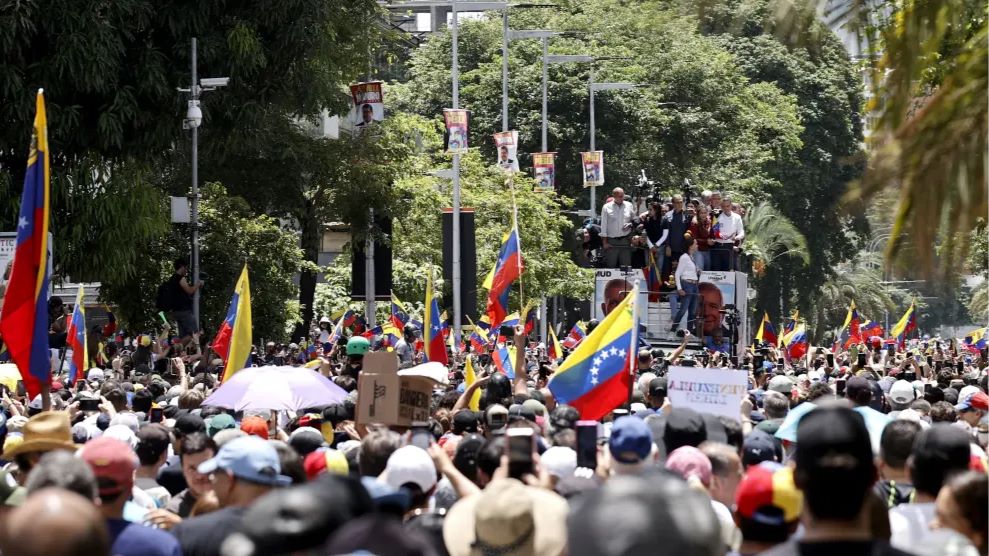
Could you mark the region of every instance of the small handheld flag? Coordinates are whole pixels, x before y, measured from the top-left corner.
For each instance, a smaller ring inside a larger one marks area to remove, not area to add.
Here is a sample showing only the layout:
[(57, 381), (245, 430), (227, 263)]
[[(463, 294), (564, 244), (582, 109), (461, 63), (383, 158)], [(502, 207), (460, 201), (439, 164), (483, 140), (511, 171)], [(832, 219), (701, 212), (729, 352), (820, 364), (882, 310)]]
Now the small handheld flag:
[(917, 324), (915, 308), (915, 304), (913, 301), (905, 313), (892, 329), (891, 334), (897, 341), (901, 347), (904, 347), (906, 335), (917, 328)]
[[(465, 365), (464, 373), (465, 379), (465, 386), (468, 387), (472, 385), (477, 379), (472, 362), (472, 357), (468, 356)], [(468, 408), (472, 411), (479, 411), (479, 406), (481, 394), (481, 389), (476, 389), (468, 402)]]
[(424, 331), (424, 350), (427, 361), (437, 362), (447, 365), (448, 359), (444, 341), (444, 331), (445, 327), (440, 313), (438, 301), (434, 294), (431, 272), (428, 271), (425, 300)]
[[(224, 355), (220, 349), (226, 348), (224, 361), (225, 365), (222, 380), (226, 381), (235, 373), (248, 365), (252, 346), (252, 322), (250, 289), (247, 266), (245, 265), (235, 287), (234, 293), (225, 319), (217, 336), (218, 342), (222, 337), (224, 344), (213, 343), (218, 354)], [(229, 326), (229, 334), (225, 333)]]
[(779, 341), (775, 328), (768, 316), (768, 312), (764, 312), (764, 316), (755, 337), (757, 341), (768, 343), (774, 346), (778, 345)]
[(80, 284), (75, 305), (67, 327), (67, 345), (72, 348), (72, 357), (69, 363), (69, 385), (75, 385), (76, 381), (84, 377), (84, 373), (88, 370), (88, 343), (86, 331), (85, 309), (83, 304), (84, 294), (84, 289)]
[(548, 355), (552, 360), (556, 360), (562, 357), (562, 349), (558, 340), (555, 332), (552, 326), (551, 328), (550, 326), (549, 333), (551, 341), (548, 347)]

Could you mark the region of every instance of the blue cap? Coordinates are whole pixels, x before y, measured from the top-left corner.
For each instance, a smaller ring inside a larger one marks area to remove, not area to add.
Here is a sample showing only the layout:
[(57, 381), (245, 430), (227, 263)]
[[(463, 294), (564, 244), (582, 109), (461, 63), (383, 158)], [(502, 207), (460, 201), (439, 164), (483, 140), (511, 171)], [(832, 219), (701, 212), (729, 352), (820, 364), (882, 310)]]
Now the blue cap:
[(621, 463), (633, 464), (645, 460), (652, 451), (653, 441), (651, 430), (644, 420), (634, 416), (624, 416), (614, 421), (609, 441), (609, 448), (612, 458)]
[(279, 457), (274, 447), (267, 441), (255, 436), (247, 436), (234, 439), (225, 444), (214, 457), (200, 464), (197, 469), (199, 473), (208, 474), (213, 473), (218, 470), (223, 470), (240, 479), (263, 485), (276, 486), (283, 486), (291, 484), (291, 479), (280, 474), (281, 468)]

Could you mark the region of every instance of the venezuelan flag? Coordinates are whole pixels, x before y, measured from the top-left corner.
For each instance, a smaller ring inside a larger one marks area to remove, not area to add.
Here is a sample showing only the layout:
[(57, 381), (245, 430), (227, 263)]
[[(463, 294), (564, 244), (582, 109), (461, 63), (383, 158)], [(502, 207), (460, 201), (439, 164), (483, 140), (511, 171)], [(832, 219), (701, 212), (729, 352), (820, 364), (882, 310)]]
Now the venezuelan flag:
[(491, 285), (488, 295), (486, 312), (493, 327), (499, 326), (505, 318), (507, 314), (509, 292), (512, 283), (520, 277), (524, 268), (517, 226), (514, 226), (502, 246), (495, 264)]
[(403, 330), (404, 326), (409, 322), (409, 318), (408, 311), (394, 293), (392, 291), (391, 298), (391, 311), (390, 320), (393, 326), (399, 330)]
[(48, 333), (48, 302), (50, 278), (48, 271), (48, 242), (50, 211), (50, 177), (47, 120), (43, 91), (39, 90), (36, 96), (36, 112), (18, 220), (15, 253), (0, 316), (0, 331), (12, 359), (19, 369), (30, 399), (41, 393), (42, 386), (51, 384), (51, 368)]
[(558, 404), (568, 404), (577, 408), (583, 419), (599, 420), (612, 410), (628, 400), (632, 381), (631, 372), (635, 365), (636, 323), (634, 300), (638, 297), (638, 284), (633, 290), (595, 329), (564, 362), (559, 369), (550, 379), (548, 386)]
[(913, 301), (905, 313), (892, 329), (891, 334), (897, 341), (902, 348), (905, 344), (906, 335), (917, 328), (917, 323), (915, 309), (915, 304)]
[(468, 315), (468, 320), (473, 328), (468, 340), (476, 353), (484, 353), (487, 345), (487, 340), (483, 334), (481, 334), (482, 329), (471, 320)]
[(660, 298), (661, 279), (662, 275), (652, 250), (649, 250), (648, 266), (642, 270), (645, 277), (648, 294), (648, 302), (658, 302)]
[(440, 313), (438, 301), (433, 292), (432, 276), (430, 271), (427, 275), (427, 280), (425, 300), (424, 331), (424, 350), (427, 361), (448, 364), (448, 359), (444, 341), (444, 332), (445, 326)]
[(69, 363), (69, 376), (68, 385), (75, 385), (77, 380), (82, 377), (88, 368), (88, 343), (86, 329), (85, 311), (83, 302), (84, 296), (84, 289), (80, 284), (75, 305), (67, 327), (67, 344), (72, 350), (72, 357)]
[(493, 362), (498, 371), (506, 375), (511, 379), (515, 379), (514, 362), (517, 352), (515, 346), (502, 347), (494, 351), (492, 355)]
[(755, 339), (761, 343), (763, 342), (768, 343), (774, 346), (779, 344), (778, 336), (774, 326), (768, 316), (768, 312), (764, 312), (764, 316), (761, 323), (759, 329), (756, 334)]
[(574, 325), (563, 342), (563, 347), (571, 350), (575, 348), (579, 345), (586, 335), (583, 322), (580, 321), (574, 324)]
[(228, 312), (221, 329), (220, 337), (226, 327), (230, 329), (226, 352), (216, 351), (224, 357), (225, 365), (222, 378), (225, 382), (236, 372), (248, 365), (252, 344), (252, 323), (250, 290), (247, 265), (245, 265), (237, 282)]
[(861, 337), (866, 340), (874, 336), (882, 337), (884, 333), (882, 326), (878, 323), (869, 319), (864, 319), (859, 328)]
[(499, 343), (503, 343), (508, 339), (500, 335), (500, 331), (502, 327), (510, 327), (514, 329), (521, 321), (520, 314), (516, 312), (506, 316), (499, 326), (493, 327), (489, 330), (489, 338)]
[(547, 354), (551, 360), (556, 360), (562, 357), (563, 352), (553, 327), (550, 327), (549, 332), (551, 342), (548, 346)]
[(969, 350), (977, 353), (987, 346), (987, 328), (983, 327), (972, 331), (964, 337), (964, 343)]
[(790, 359), (800, 359), (806, 355), (809, 345), (804, 324), (799, 324), (789, 333), (783, 336), (782, 340)]
[(524, 321), (523, 334), (528, 335), (534, 328), (538, 312), (532, 309), (535, 309), (534, 305), (531, 301), (524, 307), (522, 320)]

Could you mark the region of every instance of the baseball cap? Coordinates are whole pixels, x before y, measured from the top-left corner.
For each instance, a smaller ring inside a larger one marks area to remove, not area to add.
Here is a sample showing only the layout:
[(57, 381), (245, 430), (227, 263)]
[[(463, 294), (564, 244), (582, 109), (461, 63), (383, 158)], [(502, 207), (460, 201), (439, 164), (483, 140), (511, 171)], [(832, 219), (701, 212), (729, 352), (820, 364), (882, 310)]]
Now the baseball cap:
[(705, 422), (701, 414), (692, 409), (683, 407), (674, 407), (667, 417), (663, 435), (663, 441), (667, 454), (682, 446), (697, 446), (707, 439), (707, 430)]
[(745, 439), (743, 443), (742, 463), (745, 468), (765, 462), (780, 462), (782, 458), (780, 446), (776, 439), (768, 433), (758, 429), (752, 431)]
[(776, 375), (769, 381), (768, 390), (775, 391), (790, 397), (793, 389), (794, 383), (790, 378), (784, 375)]
[(632, 464), (639, 463), (648, 457), (652, 449), (653, 440), (650, 428), (643, 420), (633, 416), (624, 416), (614, 421), (609, 440), (609, 450), (613, 459), (621, 463)]
[(959, 390), (958, 399), (963, 400), (970, 395), (981, 391), (978, 386), (970, 385), (966, 385)]
[(563, 478), (572, 476), (577, 466), (577, 459), (576, 452), (572, 448), (561, 446), (554, 446), (547, 449), (540, 457), (541, 466), (545, 469), (548, 474), (559, 478)]
[(409, 483), (416, 485), (425, 494), (437, 483), (437, 472), (431, 457), (425, 450), (411, 445), (406, 445), (393, 452), (389, 458), (381, 478), (393, 488), (400, 488)]
[[(499, 404), (493, 404), (487, 408), (485, 416), (485, 422), (491, 432), (503, 431), (507, 427), (508, 417), (508, 409)], [(498, 420), (502, 425), (499, 427), (493, 427), (493, 424)]]
[(292, 432), (289, 438), (289, 444), (300, 456), (304, 457), (312, 453), (325, 444), (324, 438), (320, 430), (309, 426), (303, 426)]
[(11, 506), (19, 506), (23, 503), (27, 496), (27, 492), (25, 488), (18, 485), (12, 474), (0, 468), (0, 505)]
[(668, 382), (666, 377), (653, 378), (649, 383), (648, 387), (649, 395), (653, 397), (662, 396), (666, 397), (668, 390)]
[(92, 382), (92, 381), (103, 382), (105, 379), (105, 374), (103, 370), (98, 368), (93, 368), (88, 371), (87, 376), (87, 381)]
[(667, 456), (665, 464), (666, 469), (678, 475), (687, 480), (694, 478), (698, 479), (705, 487), (710, 485), (712, 474), (712, 466), (708, 457), (697, 448), (690, 446), (681, 446)]
[(129, 445), (119, 440), (104, 436), (88, 442), (83, 446), (79, 453), (79, 457), (91, 467), (99, 483), (99, 495), (110, 495), (119, 494), (131, 488), (134, 480), (134, 474), (138, 466), (138, 458)]
[(197, 469), (199, 473), (209, 474), (219, 470), (225, 471), (240, 479), (263, 485), (276, 486), (283, 486), (291, 483), (291, 478), (281, 475), (281, 467), (278, 454), (273, 445), (267, 441), (254, 436), (247, 436), (234, 439), (223, 445), (215, 456), (199, 465)]
[(325, 472), (340, 475), (347, 475), (349, 472), (349, 465), (346, 457), (342, 451), (326, 448), (320, 448), (306, 455), (303, 464), (307, 479), (312, 480)]
[(512, 404), (508, 410), (509, 421), (511, 422), (519, 420), (523, 420), (531, 422), (535, 422), (535, 413), (530, 409), (520, 404)]
[(467, 408), (456, 413), (453, 418), (452, 431), (454, 434), (475, 433), (478, 431), (478, 423), (477, 414)]
[(889, 390), (888, 396), (891, 402), (900, 405), (905, 405), (911, 402), (915, 399), (915, 392), (912, 384), (905, 380), (897, 380), (892, 385)]
[(247, 416), (241, 421), (240, 429), (249, 435), (257, 436), (263, 439), (267, 440), (269, 436), (269, 430), (267, 422), (262, 418), (258, 416)]
[(989, 412), (989, 395), (980, 391), (976, 391), (963, 398), (960, 398), (961, 401), (955, 407), (956, 411), (965, 411), (973, 409), (982, 411)]
[(206, 433), (212, 438), (221, 430), (236, 428), (236, 423), (233, 417), (226, 413), (220, 413), (210, 418), (206, 423)]
[(851, 400), (858, 400), (863, 393), (868, 392), (870, 396), (873, 394), (871, 385), (869, 380), (862, 376), (851, 376), (846, 381), (845, 391), (846, 393), (846, 397)]
[(844, 407), (818, 408), (803, 415), (798, 424), (796, 447), (794, 458), (797, 471), (805, 473), (824, 484), (845, 483), (858, 479), (869, 484), (874, 480), (873, 450), (869, 433), (862, 416), (854, 410)]
[(803, 495), (795, 486), (791, 468), (767, 461), (748, 468), (736, 491), (736, 512), (741, 517), (764, 525), (779, 526), (795, 522), (800, 516), (803, 504)]

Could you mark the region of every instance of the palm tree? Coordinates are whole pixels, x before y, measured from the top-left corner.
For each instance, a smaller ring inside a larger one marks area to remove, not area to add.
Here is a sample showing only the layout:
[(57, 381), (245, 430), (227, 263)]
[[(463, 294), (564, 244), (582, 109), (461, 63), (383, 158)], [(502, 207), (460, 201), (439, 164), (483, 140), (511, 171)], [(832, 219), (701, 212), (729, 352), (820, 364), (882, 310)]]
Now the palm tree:
[(813, 337), (823, 339), (828, 331), (833, 330), (844, 322), (848, 307), (854, 301), (859, 312), (864, 317), (878, 321), (886, 311), (895, 312), (897, 305), (895, 300), (906, 296), (906, 292), (898, 288), (884, 285), (879, 257), (876, 253), (864, 251), (857, 254), (853, 260), (836, 265), (829, 280), (824, 283), (818, 291), (814, 303), (810, 305), (813, 309), (808, 319), (808, 327), (813, 330)]
[(752, 259), (752, 269), (756, 279), (765, 273), (766, 268), (782, 257), (792, 256), (801, 259), (804, 265), (809, 264), (810, 256), (805, 238), (791, 221), (784, 216), (767, 201), (747, 211), (745, 219), (745, 251)]
[(985, 3), (981, 0), (903, 0), (897, 3), (868, 0), (775, 0), (778, 30), (796, 40), (812, 40), (819, 33), (817, 17), (820, 13), (855, 33), (868, 52), (867, 61), (871, 62), (871, 99), (866, 108), (871, 112), (870, 157), (864, 177), (846, 194), (847, 201), (869, 198), (883, 190), (900, 191), (891, 237), (886, 250), (886, 262), (903, 253), (905, 233), (909, 232), (916, 256), (913, 264), (929, 274), (935, 265), (935, 242), (944, 241), (938, 253), (944, 269), (953, 268), (953, 262), (962, 259), (969, 245), (954, 239), (970, 231), (989, 208), (987, 201), (986, 169), (989, 128), (989, 49)]

